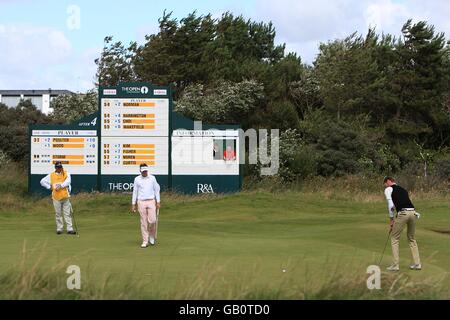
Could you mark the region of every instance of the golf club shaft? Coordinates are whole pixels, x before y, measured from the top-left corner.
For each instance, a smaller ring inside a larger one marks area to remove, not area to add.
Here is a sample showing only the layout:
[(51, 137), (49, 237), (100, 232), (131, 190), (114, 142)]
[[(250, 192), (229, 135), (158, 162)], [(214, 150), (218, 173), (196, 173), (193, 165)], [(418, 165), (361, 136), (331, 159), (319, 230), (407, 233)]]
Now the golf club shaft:
[(73, 208), (71, 203), (70, 206), (70, 210), (72, 219), (74, 224), (77, 237), (79, 237), (79, 233), (77, 225), (73, 211)]
[(388, 234), (388, 235), (383, 251), (380, 259), (378, 265), (380, 265), (382, 260), (383, 259), (386, 248), (389, 241), (392, 230), (393, 229), (391, 229)]

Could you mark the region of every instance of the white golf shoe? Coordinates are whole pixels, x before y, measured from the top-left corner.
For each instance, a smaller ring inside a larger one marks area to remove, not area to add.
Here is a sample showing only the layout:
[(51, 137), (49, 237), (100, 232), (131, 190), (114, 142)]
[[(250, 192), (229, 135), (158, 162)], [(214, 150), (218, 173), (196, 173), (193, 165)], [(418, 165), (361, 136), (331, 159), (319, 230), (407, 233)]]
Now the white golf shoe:
[(386, 270), (391, 272), (395, 272), (399, 271), (399, 266), (397, 265), (392, 265), (388, 267), (387, 268)]
[(149, 239), (149, 243), (150, 245), (154, 245), (155, 244), (155, 240), (154, 237), (150, 236)]
[(147, 246), (147, 243), (144, 242), (141, 244), (141, 248), (147, 248), (148, 244)]
[(410, 266), (410, 269), (413, 270), (421, 270), (422, 268), (421, 264), (414, 264)]

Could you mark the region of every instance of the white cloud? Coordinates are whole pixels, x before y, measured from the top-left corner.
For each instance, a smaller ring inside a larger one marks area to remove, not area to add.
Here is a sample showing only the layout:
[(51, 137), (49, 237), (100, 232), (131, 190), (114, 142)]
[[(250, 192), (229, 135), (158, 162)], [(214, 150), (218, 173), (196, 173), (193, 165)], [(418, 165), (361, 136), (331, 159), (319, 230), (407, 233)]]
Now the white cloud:
[(45, 87), (51, 83), (40, 83), (42, 79), (48, 78), (50, 72), (55, 65), (66, 63), (72, 52), (72, 45), (61, 31), (44, 27), (5, 25), (0, 25), (0, 41), (2, 48), (0, 51), (0, 68), (2, 71), (0, 75), (0, 86), (3, 88), (18, 88), (34, 86)]
[(84, 91), (93, 88), (94, 77), (96, 70), (94, 59), (100, 55), (101, 48), (91, 48), (78, 53), (63, 32), (52, 28), (26, 25), (0, 25), (0, 41), (2, 49), (0, 53), (0, 89), (66, 89), (74, 91)]
[(75, 79), (79, 82), (76, 85), (79, 91), (83, 92), (93, 88), (94, 86), (94, 79), (97, 69), (97, 67), (94, 61), (96, 58), (100, 57), (102, 51), (102, 47), (93, 47), (95, 48), (90, 48), (86, 50), (82, 53), (80, 58), (76, 60), (76, 64), (75, 66), (77, 78)]
[(43, 27), (17, 26), (0, 25), (0, 42), (2, 45), (2, 49), (0, 52), (0, 63), (3, 70), (7, 69), (14, 70), (29, 70), (30, 67), (42, 65), (47, 65), (51, 63), (59, 63), (65, 60), (70, 54), (72, 50), (71, 44), (61, 31)]
[(450, 0), (433, 0), (429, 1), (413, 0), (404, 1), (394, 0), (297, 0), (261, 0), (258, 4), (252, 18), (257, 20), (272, 21), (277, 31), (277, 42), (285, 42), (288, 50), (294, 50), (307, 62), (312, 62), (318, 51), (318, 45), (322, 42), (345, 37), (356, 31), (365, 34), (369, 26), (376, 27), (377, 31), (399, 35), (403, 24), (411, 17), (414, 21), (425, 20), (434, 25), (437, 31), (445, 32), (450, 39)]
[(389, 0), (383, 0), (376, 3), (370, 4), (366, 9), (364, 13), (365, 18), (367, 26), (375, 26), (381, 30), (386, 30), (391, 29), (396, 26), (397, 21), (404, 21), (409, 18), (409, 14), (407, 9), (402, 5), (397, 3), (393, 3)]
[[(247, 6), (229, 5), (223, 9), (215, 9), (213, 17), (220, 17), (222, 12), (228, 10), (237, 15), (241, 14), (255, 21), (273, 22), (277, 32), (276, 43), (286, 43), (287, 51), (295, 51), (302, 57), (303, 61), (311, 63), (318, 52), (318, 47), (321, 42), (345, 37), (355, 31), (366, 33), (368, 26), (376, 26), (378, 31), (398, 35), (404, 22), (411, 17), (414, 21), (426, 20), (435, 26), (437, 31), (444, 31), (450, 40), (450, 0), (444, 0), (308, 0), (259, 0), (253, 9)], [(94, 59), (100, 56), (101, 47), (88, 48), (82, 51), (75, 47), (64, 32), (53, 28), (29, 25), (0, 24), (0, 89), (36, 89), (57, 88), (82, 91), (92, 88), (96, 69)], [(143, 24), (135, 30), (136, 41), (143, 42), (145, 34), (157, 33), (158, 29), (158, 22)], [(0, 3), (12, 3), (12, 0), (0, 0)], [(103, 45), (98, 41), (98, 46)]]

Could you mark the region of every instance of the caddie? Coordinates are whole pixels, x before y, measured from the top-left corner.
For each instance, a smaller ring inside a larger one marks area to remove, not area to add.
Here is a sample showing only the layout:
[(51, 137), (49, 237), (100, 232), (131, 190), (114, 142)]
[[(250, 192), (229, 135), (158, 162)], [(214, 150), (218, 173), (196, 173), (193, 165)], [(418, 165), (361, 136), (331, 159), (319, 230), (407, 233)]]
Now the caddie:
[[(407, 236), (413, 260), (413, 264), (409, 266), (411, 270), (421, 270), (422, 267), (420, 259), (418, 246), (415, 237), (416, 220), (420, 218), (420, 214), (416, 212), (415, 208), (409, 197), (407, 190), (396, 184), (395, 179), (389, 176), (384, 178), (385, 196), (387, 201), (390, 220), (391, 242), (393, 258), (392, 265), (387, 268), (388, 271), (399, 271), (399, 239), (404, 228), (407, 227)], [(394, 219), (394, 211), (398, 211)]]
[(141, 229), (142, 241), (141, 248), (146, 248), (148, 244), (155, 245), (156, 221), (156, 210), (160, 208), (160, 187), (155, 177), (147, 172), (150, 170), (146, 164), (140, 164), (140, 170), (141, 174), (135, 178), (133, 187), (132, 204), (132, 212), (136, 212), (138, 209), (140, 216)]
[(55, 164), (55, 171), (49, 174), (40, 181), (40, 184), (47, 189), (52, 191), (52, 196), (55, 212), (56, 226), (58, 235), (62, 234), (64, 228), (63, 217), (66, 224), (67, 233), (71, 235), (77, 234), (74, 230), (70, 211), (71, 211), (70, 195), (71, 189), (71, 177), (69, 172), (64, 169), (61, 162), (57, 161)]

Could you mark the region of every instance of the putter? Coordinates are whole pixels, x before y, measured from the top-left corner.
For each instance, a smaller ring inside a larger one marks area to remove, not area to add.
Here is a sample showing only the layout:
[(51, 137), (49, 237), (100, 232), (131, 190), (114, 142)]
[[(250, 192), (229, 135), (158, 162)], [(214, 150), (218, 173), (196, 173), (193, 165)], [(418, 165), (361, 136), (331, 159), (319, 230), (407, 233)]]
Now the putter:
[(391, 232), (392, 234), (392, 229), (390, 229), (383, 251), (381, 257), (379, 261), (378, 266), (380, 266), (382, 260), (386, 249), (388, 243), (390, 238)]
[(73, 211), (73, 208), (71, 203), (70, 206), (70, 210), (72, 219), (74, 223), (75, 229), (75, 231), (78, 238), (79, 236), (79, 234), (77, 225)]

